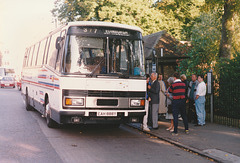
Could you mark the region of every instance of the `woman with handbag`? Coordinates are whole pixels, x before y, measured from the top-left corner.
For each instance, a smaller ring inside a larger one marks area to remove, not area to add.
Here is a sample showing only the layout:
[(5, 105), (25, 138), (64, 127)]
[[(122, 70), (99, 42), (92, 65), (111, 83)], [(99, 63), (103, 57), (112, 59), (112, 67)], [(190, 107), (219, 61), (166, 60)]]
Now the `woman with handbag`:
[(174, 78), (173, 77), (169, 77), (167, 81), (168, 82), (168, 86), (169, 86), (166, 92), (166, 104), (167, 108), (166, 119), (170, 119), (171, 120), (171, 124), (169, 128), (165, 129), (168, 130), (170, 130), (168, 131), (173, 132), (174, 130), (173, 118), (172, 109), (172, 93), (169, 93), (168, 90), (170, 86), (171, 86), (174, 81)]

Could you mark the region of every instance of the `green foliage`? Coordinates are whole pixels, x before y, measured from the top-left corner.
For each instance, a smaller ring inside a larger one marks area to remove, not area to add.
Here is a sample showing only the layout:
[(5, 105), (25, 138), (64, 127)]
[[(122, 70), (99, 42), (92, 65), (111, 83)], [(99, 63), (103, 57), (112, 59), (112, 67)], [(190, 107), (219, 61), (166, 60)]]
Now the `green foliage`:
[(164, 12), (167, 15), (172, 14), (173, 17), (181, 23), (182, 30), (181, 31), (181, 38), (184, 40), (190, 40), (192, 33), (192, 29), (195, 23), (198, 22), (198, 18), (200, 13), (200, 7), (204, 4), (202, 0), (161, 0), (155, 4), (159, 9), (159, 10)]
[(216, 101), (215, 99), (216, 106), (216, 110), (215, 108), (216, 114), (220, 115), (224, 113), (224, 116), (227, 117), (238, 119), (240, 119), (240, 110), (238, 109), (240, 105), (240, 86), (238, 80), (240, 77), (240, 54), (239, 52), (234, 54), (235, 58), (233, 59), (221, 58), (219, 63), (217, 66), (219, 70), (219, 79), (218, 83), (219, 87), (216, 93)]
[(123, 1), (115, 0), (69, 0), (63, 1), (59, 0), (55, 2), (55, 7), (52, 11), (53, 15), (58, 18), (62, 22), (76, 21), (83, 20), (89, 21), (91, 20), (112, 22), (133, 25), (138, 26), (143, 29), (143, 35), (149, 34), (163, 30), (165, 30), (180, 40), (181, 31), (182, 29), (180, 21), (176, 20), (173, 14), (165, 14), (152, 6), (152, 3), (148, 0), (121, 0)]
[(96, 7), (98, 0), (64, 0), (66, 1), (60, 0), (56, 0), (54, 9), (51, 11), (54, 17), (57, 17), (60, 21), (64, 23), (67, 22), (79, 20), (79, 21), (88, 20), (96, 20), (93, 13), (94, 13), (94, 8)]
[(219, 12), (222, 17), (222, 26), (221, 41), (219, 49), (219, 55), (220, 57), (231, 58), (232, 56), (234, 45), (234, 39), (235, 31), (234, 33), (235, 23), (234, 16), (240, 13), (240, 5), (239, 0), (206, 0), (206, 2), (203, 8), (202, 7), (203, 11), (210, 10), (215, 7), (218, 6), (218, 8), (222, 10), (222, 12)]
[(240, 78), (240, 53), (238, 52), (234, 54), (234, 59), (229, 59), (225, 58), (221, 59), (218, 65), (218, 67), (220, 75), (220, 82), (236, 81), (237, 80)]
[(190, 59), (183, 60), (178, 68), (180, 72), (185, 74), (190, 77), (192, 73), (198, 74), (204, 74), (210, 70), (212, 67), (213, 69), (216, 61), (217, 61), (218, 57), (219, 45), (221, 32), (220, 34), (220, 19), (216, 16), (217, 12), (213, 11), (212, 12), (206, 13), (202, 13), (199, 18), (200, 21), (193, 26), (192, 31), (192, 39), (191, 37), (192, 42), (192, 46), (188, 52), (186, 54), (189, 58)]
[(174, 35), (179, 34), (180, 30), (176, 28), (172, 30), (171, 26), (179, 27), (179, 23), (175, 21), (173, 17), (171, 17), (167, 16), (160, 12), (155, 8), (151, 7), (153, 5), (147, 0), (141, 0), (143, 1), (135, 0), (125, 0), (121, 1), (117, 0), (111, 0), (112, 4), (111, 6), (107, 6), (105, 5), (100, 8), (99, 7), (98, 13), (99, 17), (98, 20), (103, 21), (107, 21), (120, 23), (138, 26), (143, 29), (143, 34), (145, 35), (149, 34), (163, 30), (165, 30)]
[[(206, 11), (206, 10), (210, 11), (209, 10), (216, 8), (216, 5), (223, 9), (224, 5), (228, 4), (232, 6), (232, 12), (238, 12), (239, 14), (240, 6), (239, 0), (205, 0), (205, 4), (202, 9)], [(222, 13), (223, 15), (223, 12)]]

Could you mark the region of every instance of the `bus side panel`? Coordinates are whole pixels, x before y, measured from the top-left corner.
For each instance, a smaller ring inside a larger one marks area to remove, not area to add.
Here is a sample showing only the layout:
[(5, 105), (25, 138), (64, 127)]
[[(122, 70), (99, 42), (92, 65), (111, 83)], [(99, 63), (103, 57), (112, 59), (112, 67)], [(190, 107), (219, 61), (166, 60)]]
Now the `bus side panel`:
[(60, 119), (59, 112), (62, 108), (62, 94), (60, 89), (54, 89), (54, 91), (50, 92), (49, 93), (49, 100), (51, 112), (50, 115), (51, 118), (58, 123), (60, 123)]
[(58, 117), (54, 114), (54, 110), (58, 110), (62, 107), (61, 102), (62, 104), (62, 99), (59, 81), (59, 76), (58, 76), (50, 70), (47, 68), (43, 68), (38, 71), (38, 73), (37, 82), (39, 83), (38, 92), (39, 92), (39, 96), (36, 98), (42, 107), (40, 105), (40, 108), (42, 108), (40, 112), (44, 113), (44, 107), (46, 98), (48, 98), (48, 100), (50, 107), (50, 117), (54, 120), (59, 123)]
[(30, 83), (32, 83), (34, 78), (33, 75), (34, 74), (32, 69), (24, 69), (22, 75), (22, 92), (24, 100), (26, 100), (26, 95), (28, 95), (29, 103), (32, 107), (34, 107), (33, 103), (34, 104), (33, 100), (34, 96), (34, 92), (32, 86), (32, 84)]
[(28, 93), (30, 105), (36, 109), (38, 111), (43, 114), (44, 113), (45, 97), (46, 96), (48, 96), (49, 100), (50, 106), (54, 108), (59, 107), (56, 103), (57, 99), (57, 92), (53, 90), (59, 90), (59, 83), (58, 78), (54, 73), (50, 71), (45, 68), (36, 68), (34, 69), (26, 69), (23, 71), (23, 75), (22, 79), (23, 79), (22, 93), (26, 98), (26, 93)]

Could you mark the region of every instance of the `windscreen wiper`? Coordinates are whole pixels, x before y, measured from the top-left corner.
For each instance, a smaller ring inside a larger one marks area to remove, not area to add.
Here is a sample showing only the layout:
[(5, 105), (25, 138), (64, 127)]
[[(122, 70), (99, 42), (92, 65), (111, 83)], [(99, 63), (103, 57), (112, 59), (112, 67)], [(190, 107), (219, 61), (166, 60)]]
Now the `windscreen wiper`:
[(99, 63), (90, 74), (86, 75), (92, 77), (96, 71), (105, 59), (104, 57)]

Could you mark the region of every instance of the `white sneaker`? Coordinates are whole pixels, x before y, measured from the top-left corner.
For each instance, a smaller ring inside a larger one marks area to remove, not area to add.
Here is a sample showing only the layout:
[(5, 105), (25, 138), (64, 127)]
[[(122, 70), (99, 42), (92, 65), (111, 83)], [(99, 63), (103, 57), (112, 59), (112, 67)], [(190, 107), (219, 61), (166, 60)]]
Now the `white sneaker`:
[(148, 128), (144, 128), (143, 131), (150, 132), (150, 129)]

